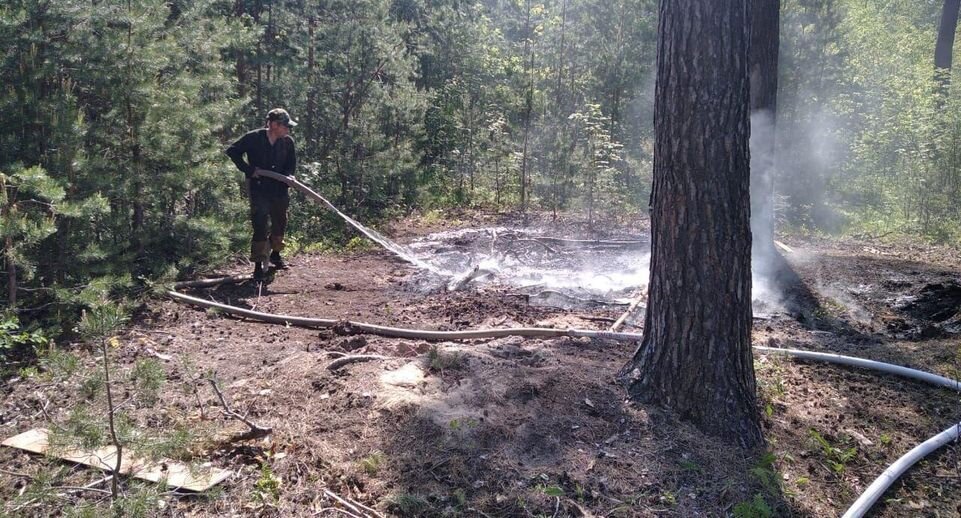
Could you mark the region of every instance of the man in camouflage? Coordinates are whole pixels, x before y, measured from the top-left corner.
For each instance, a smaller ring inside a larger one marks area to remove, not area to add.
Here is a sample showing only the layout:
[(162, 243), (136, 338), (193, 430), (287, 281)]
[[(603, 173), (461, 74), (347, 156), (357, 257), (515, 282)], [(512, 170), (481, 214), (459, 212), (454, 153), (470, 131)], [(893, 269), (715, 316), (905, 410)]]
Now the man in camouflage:
[(287, 265), (280, 254), (283, 250), (289, 202), (288, 184), (261, 176), (261, 171), (271, 171), (293, 178), (296, 165), (295, 144), (289, 132), (297, 124), (284, 109), (276, 108), (267, 113), (265, 127), (248, 132), (226, 149), (226, 153), (245, 176), (247, 181), (253, 230), (250, 259), (255, 265), (254, 276), (257, 281), (265, 278), (264, 263), (268, 260), (278, 269), (286, 269)]

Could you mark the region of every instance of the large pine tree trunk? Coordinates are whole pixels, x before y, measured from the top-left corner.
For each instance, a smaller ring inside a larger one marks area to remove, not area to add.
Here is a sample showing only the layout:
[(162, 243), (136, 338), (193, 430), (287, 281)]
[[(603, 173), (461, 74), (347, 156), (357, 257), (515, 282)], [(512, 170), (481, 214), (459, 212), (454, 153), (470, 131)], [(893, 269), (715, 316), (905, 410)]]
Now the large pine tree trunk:
[(666, 407), (710, 434), (724, 437), (747, 448), (763, 442), (756, 407), (755, 382), (750, 337), (752, 320), (751, 305), (749, 166), (749, 107), (748, 52), (750, 32), (750, 0), (660, 0), (655, 113), (656, 140), (652, 210), (652, 247), (650, 295), (642, 344), (620, 375), (633, 400)]
[(779, 36), (779, 20), (780, 0), (752, 0), (752, 22), (750, 59), (751, 123), (751, 200), (754, 268), (775, 264), (774, 231), (775, 222), (774, 203), (775, 133)]

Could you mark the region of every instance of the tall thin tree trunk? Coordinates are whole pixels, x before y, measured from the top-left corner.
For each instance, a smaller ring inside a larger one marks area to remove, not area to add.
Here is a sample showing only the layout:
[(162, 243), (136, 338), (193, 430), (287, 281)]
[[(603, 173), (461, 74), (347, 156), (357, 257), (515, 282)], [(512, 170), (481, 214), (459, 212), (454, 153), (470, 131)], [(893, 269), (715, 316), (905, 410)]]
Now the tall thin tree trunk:
[[(243, 51), (238, 50), (236, 54), (235, 72), (237, 80), (238, 90), (238, 96), (241, 98), (246, 98), (247, 90), (248, 75), (246, 58)], [(245, 0), (236, 0), (234, 7), (234, 15), (235, 19), (241, 19), (245, 12)]]
[(562, 5), (561, 24), (560, 31), (561, 31), (556, 69), (555, 101), (557, 110), (561, 113), (564, 113), (563, 92), (562, 81), (564, 65), (566, 39), (567, 19), (567, 14), (568, 0), (563, 0)]
[(317, 125), (316, 121), (317, 101), (317, 87), (318, 75), (316, 69), (317, 68), (315, 56), (315, 41), (314, 37), (317, 22), (314, 16), (310, 15), (308, 22), (308, 48), (307, 81), (306, 116), (304, 121), (304, 139), (305, 155), (309, 157), (315, 155), (317, 143)]
[(499, 166), (500, 162), (500, 158), (495, 158), (494, 166), (495, 168), (495, 205), (500, 209), (501, 196), (500, 173)]
[(108, 405), (108, 416), (109, 432), (111, 437), (111, 441), (116, 450), (116, 459), (111, 480), (111, 498), (115, 500), (119, 497), (119, 488), (118, 481), (122, 464), (122, 458), (123, 446), (118, 438), (115, 425), (115, 414), (116, 408), (113, 401), (110, 375), (108, 351), (108, 346), (106, 338), (101, 338), (101, 347), (103, 358), (103, 364), (104, 380)]
[(7, 273), (8, 291), (8, 304), (9, 308), (15, 308), (17, 304), (18, 281), (17, 278), (17, 266), (13, 259), (12, 254), (13, 243), (11, 238), (7, 236), (5, 244)]
[[(257, 55), (256, 70), (256, 108), (258, 116), (265, 112), (263, 100), (263, 65), (262, 65), (264, 53), (263, 40), (258, 40), (256, 51)], [(254, 22), (259, 25), (263, 7), (261, 1), (258, 1), (256, 5), (256, 11), (253, 15)]]
[(529, 57), (529, 85), (527, 94), (525, 120), (524, 125), (524, 136), (522, 157), (521, 180), (521, 211), (526, 213), (528, 204), (528, 155), (533, 104), (533, 86), (534, 64), (533, 33), (531, 25), (531, 0), (527, 0), (526, 39), (525, 49)]
[[(267, 8), (267, 25), (264, 37), (266, 41), (267, 46), (266, 50), (268, 55), (272, 55), (272, 43), (274, 40), (273, 13), (273, 3), (268, 1)], [(266, 80), (267, 84), (271, 84), (273, 81), (273, 71), (272, 60), (266, 66)]]
[[(8, 304), (10, 308), (15, 308), (17, 301), (17, 293), (18, 289), (17, 282), (17, 270), (13, 255), (13, 241), (12, 236), (6, 236), (4, 241), (3, 256), (5, 260), (8, 286)], [(0, 207), (0, 222), (7, 220), (11, 211), (11, 206), (13, 202), (12, 194), (7, 203)], [(0, 193), (4, 192), (7, 187), (3, 175), (0, 175)]]
[[(130, 168), (134, 176), (132, 193), (133, 205), (133, 212), (131, 220), (131, 241), (138, 260), (144, 257), (145, 246), (144, 239), (145, 208), (142, 176), (144, 172), (141, 166), (141, 150), (138, 141), (139, 137), (136, 128), (136, 122), (133, 111), (133, 101), (131, 97), (133, 92), (128, 89), (125, 95), (125, 111), (127, 127), (127, 143), (130, 147)], [(132, 50), (132, 31), (133, 27), (132, 23), (127, 25), (127, 48)], [(128, 79), (133, 78), (132, 63), (128, 60), (126, 64)], [(128, 15), (133, 19), (131, 0), (127, 0), (127, 7)]]
[(942, 97), (946, 95), (950, 82), (950, 78), (953, 59), (953, 49), (961, 4), (961, 0), (944, 0), (937, 38), (934, 57), (934, 63), (936, 71), (936, 76), (939, 86), (939, 95)]

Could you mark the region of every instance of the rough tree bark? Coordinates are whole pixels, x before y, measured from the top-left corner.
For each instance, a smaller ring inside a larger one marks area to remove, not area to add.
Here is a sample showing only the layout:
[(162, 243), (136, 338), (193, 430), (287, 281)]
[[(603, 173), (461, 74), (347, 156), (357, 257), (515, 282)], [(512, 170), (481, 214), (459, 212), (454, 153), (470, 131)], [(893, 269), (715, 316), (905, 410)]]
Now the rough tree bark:
[(756, 389), (750, 338), (752, 320), (751, 303), (749, 167), (749, 77), (750, 0), (661, 0), (659, 10), (655, 120), (655, 159), (652, 204), (652, 246), (650, 296), (641, 346), (619, 375), (633, 400), (665, 407), (709, 433), (749, 448), (763, 442), (756, 406)]

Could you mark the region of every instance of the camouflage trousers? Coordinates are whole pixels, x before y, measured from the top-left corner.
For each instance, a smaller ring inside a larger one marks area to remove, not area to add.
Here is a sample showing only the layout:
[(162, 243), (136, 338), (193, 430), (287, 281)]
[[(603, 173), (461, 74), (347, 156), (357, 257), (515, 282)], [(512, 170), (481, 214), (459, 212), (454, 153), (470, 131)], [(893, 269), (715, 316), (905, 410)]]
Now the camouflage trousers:
[(254, 191), (250, 195), (250, 214), (253, 230), (250, 260), (254, 262), (267, 262), (271, 250), (279, 252), (284, 249), (284, 236), (288, 220), (287, 212), (289, 205), (289, 196), (286, 192), (281, 194), (273, 193), (266, 194)]

